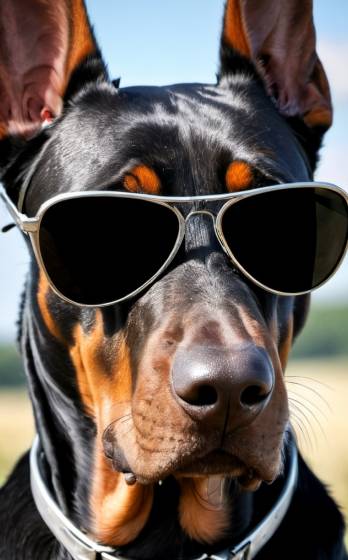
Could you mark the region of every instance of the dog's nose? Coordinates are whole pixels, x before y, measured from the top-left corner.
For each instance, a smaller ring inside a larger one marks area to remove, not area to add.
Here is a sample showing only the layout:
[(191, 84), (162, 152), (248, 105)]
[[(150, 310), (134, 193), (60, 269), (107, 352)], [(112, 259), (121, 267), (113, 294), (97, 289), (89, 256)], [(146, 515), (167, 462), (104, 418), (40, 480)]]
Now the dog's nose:
[(196, 345), (187, 350), (182, 349), (177, 351), (172, 370), (172, 381), (175, 397), (186, 412), (195, 420), (212, 422), (219, 425), (227, 420), (229, 430), (236, 428), (249, 423), (257, 416), (270, 400), (274, 384), (274, 370), (268, 354), (264, 349), (248, 343), (229, 349), (218, 347), (207, 347)]

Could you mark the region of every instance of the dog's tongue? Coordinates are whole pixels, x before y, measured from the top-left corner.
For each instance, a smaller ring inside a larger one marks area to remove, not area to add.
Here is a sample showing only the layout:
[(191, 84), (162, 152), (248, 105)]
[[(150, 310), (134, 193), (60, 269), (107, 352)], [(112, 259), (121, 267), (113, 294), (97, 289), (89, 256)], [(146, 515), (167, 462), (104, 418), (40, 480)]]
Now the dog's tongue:
[(206, 496), (204, 496), (205, 500), (212, 506), (217, 509), (219, 509), (223, 507), (225, 503), (225, 495), (226, 479), (221, 476), (208, 476), (205, 489)]

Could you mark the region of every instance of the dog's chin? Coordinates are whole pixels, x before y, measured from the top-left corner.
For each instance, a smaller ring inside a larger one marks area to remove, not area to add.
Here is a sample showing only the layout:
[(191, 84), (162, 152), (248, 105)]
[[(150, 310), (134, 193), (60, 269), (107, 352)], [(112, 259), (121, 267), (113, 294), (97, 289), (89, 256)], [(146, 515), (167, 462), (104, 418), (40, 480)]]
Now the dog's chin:
[(238, 476), (245, 470), (245, 465), (237, 458), (233, 455), (221, 449), (217, 449), (197, 458), (187, 458), (185, 464), (177, 469), (176, 474), (179, 476), (208, 476), (215, 475)]

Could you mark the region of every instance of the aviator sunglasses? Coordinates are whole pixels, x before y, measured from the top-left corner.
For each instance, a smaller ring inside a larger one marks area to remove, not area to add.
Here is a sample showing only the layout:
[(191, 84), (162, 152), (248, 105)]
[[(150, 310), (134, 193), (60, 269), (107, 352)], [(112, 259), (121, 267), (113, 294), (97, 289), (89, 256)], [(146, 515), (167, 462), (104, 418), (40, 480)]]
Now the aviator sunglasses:
[(37, 261), (44, 271), (53, 290), (64, 300), (79, 306), (108, 306), (133, 297), (152, 283), (169, 266), (184, 240), (186, 222), (196, 215), (203, 214), (211, 216), (218, 241), (235, 269), (258, 286), (275, 294), (292, 296), (310, 292), (328, 280), (338, 268), (347, 249), (348, 231), (348, 194), (334, 185), (313, 182), (281, 184), (240, 192), (216, 195), (185, 197), (171, 197), (121, 192), (93, 191), (60, 194), (43, 203), (35, 217), (29, 217), (18, 211), (4, 191), (1, 195), (20, 230), (29, 235)]

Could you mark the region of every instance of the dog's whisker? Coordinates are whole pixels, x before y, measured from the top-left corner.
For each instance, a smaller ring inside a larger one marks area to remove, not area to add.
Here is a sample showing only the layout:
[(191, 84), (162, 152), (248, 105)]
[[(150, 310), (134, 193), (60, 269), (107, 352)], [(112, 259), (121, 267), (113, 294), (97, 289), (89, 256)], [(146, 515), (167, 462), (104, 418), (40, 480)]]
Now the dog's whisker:
[[(292, 412), (295, 411), (295, 416), (297, 419), (301, 424), (308, 436), (308, 443), (311, 442), (311, 446), (313, 449), (312, 444), (312, 439), (313, 437), (313, 439), (316, 445), (317, 445), (317, 436), (311, 422), (310, 421), (305, 412), (296, 402), (292, 401), (291, 405), (292, 411)], [(312, 438), (311, 439), (310, 434), (311, 434)]]
[(306, 441), (308, 445), (310, 443), (310, 439), (305, 425), (304, 424), (302, 419), (298, 416), (297, 412), (294, 408), (292, 411), (291, 409), (291, 424), (295, 423), (297, 428), (299, 429), (301, 433), (299, 434), (296, 435), (301, 437)]
[(104, 431), (106, 431), (112, 427), (114, 425), (119, 422), (121, 422), (125, 420), (126, 419), (131, 416), (131, 413), (127, 413), (115, 419), (109, 423), (107, 427), (106, 427)]
[(299, 403), (303, 404), (304, 407), (309, 406), (307, 407), (312, 407), (316, 410), (315, 411), (319, 413), (326, 422), (328, 421), (328, 416), (326, 413), (315, 401), (305, 397), (302, 393), (299, 393), (296, 391), (291, 390), (291, 392), (289, 392), (289, 395), (296, 399)]
[[(295, 411), (291, 411), (291, 421), (294, 426), (297, 437), (300, 441), (298, 442), (302, 445), (300, 446), (305, 445), (308, 449), (313, 450), (313, 443), (309, 435), (308, 430), (306, 426), (303, 422), (301, 418), (297, 415)], [(300, 435), (297, 431), (297, 428), (300, 432)]]
[(332, 391), (334, 391), (334, 388), (321, 380), (305, 375), (306, 376), (294, 375), (290, 375), (286, 374), (285, 379), (300, 379), (314, 383), (319, 385), (327, 390)]
[(329, 403), (321, 393), (312, 387), (309, 386), (303, 383), (295, 382), (296, 381), (287, 380), (285, 377), (286, 381), (287, 386), (288, 385), (301, 387), (306, 390), (311, 392), (316, 395), (317, 398), (320, 399), (323, 404), (332, 412), (332, 409)]
[(132, 414), (130, 413), (128, 414), (127, 414), (123, 416), (116, 420), (116, 422), (120, 422), (121, 424), (125, 424), (123, 423), (128, 422), (131, 417), (132, 419)]
[[(297, 412), (301, 414), (301, 416), (305, 418), (308, 425), (313, 431), (313, 427), (310, 419), (307, 415), (306, 412), (310, 413), (311, 411), (299, 401), (292, 397), (289, 397), (289, 403), (291, 407), (295, 408)], [(313, 436), (314, 434), (316, 432), (313, 432)]]
[(305, 403), (293, 397), (291, 397), (292, 402), (297, 404), (300, 407), (304, 408), (315, 422), (324, 438), (326, 439), (326, 435), (322, 425), (318, 417), (314, 411)]
[(118, 418), (115, 419), (111, 422), (108, 425), (104, 430), (102, 434), (102, 440), (106, 435), (106, 433), (110, 430), (119, 422), (123, 423), (125, 421), (131, 416), (131, 412), (127, 414), (123, 415)]

